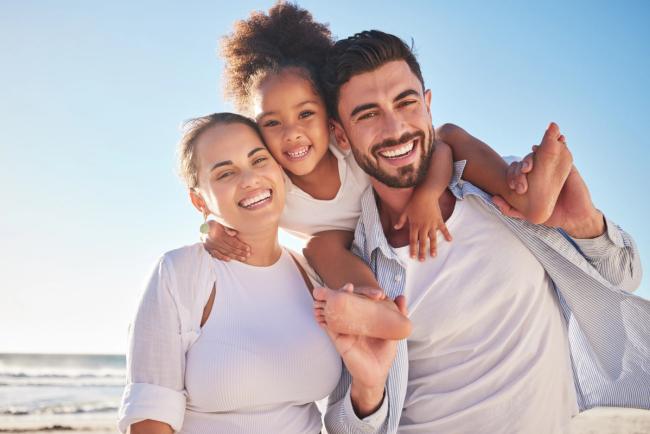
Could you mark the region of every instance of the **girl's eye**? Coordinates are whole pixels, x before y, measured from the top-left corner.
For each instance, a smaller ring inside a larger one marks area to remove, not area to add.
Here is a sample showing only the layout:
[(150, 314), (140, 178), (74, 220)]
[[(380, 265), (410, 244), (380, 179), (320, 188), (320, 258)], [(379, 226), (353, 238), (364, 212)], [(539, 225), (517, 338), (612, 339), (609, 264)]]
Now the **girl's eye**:
[(270, 120), (264, 123), (263, 122), (263, 127), (271, 127), (279, 125), (279, 122), (275, 120)]
[(269, 158), (265, 157), (260, 157), (256, 159), (255, 159), (253, 163), (255, 165), (256, 165), (267, 160)]
[(313, 111), (305, 110), (307, 111), (303, 111), (299, 114), (299, 118), (302, 119), (307, 118), (315, 114), (314, 113)]

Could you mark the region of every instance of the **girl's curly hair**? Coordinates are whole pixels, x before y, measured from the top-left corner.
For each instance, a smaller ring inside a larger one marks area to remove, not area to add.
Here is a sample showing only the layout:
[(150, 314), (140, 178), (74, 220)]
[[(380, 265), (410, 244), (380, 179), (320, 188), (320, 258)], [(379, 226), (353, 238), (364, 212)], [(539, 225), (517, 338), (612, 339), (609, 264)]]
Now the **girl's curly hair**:
[(310, 12), (294, 4), (281, 1), (268, 10), (267, 14), (261, 11), (253, 11), (248, 19), (236, 22), (232, 33), (222, 39), (221, 54), (225, 61), (225, 71), (224, 80), (226, 96), (234, 102), (239, 111), (250, 113), (253, 93), (261, 81), (270, 74), (276, 74), (286, 67), (298, 67), (303, 69), (307, 78), (319, 94), (323, 95), (318, 72), (324, 66), (329, 48), (334, 44), (327, 24), (315, 22)]

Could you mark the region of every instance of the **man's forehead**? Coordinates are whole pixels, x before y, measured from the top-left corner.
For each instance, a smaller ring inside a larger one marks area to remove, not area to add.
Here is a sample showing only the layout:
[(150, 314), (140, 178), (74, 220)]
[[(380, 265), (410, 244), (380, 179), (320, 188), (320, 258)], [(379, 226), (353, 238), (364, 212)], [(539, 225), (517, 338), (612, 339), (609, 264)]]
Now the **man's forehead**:
[(387, 63), (372, 71), (353, 76), (350, 80), (341, 87), (339, 97), (339, 102), (346, 106), (359, 104), (376, 102), (375, 100), (379, 98), (393, 98), (405, 90), (411, 88), (417, 90), (420, 94), (422, 90), (422, 85), (417, 77), (411, 70), (406, 62), (402, 60), (395, 60)]

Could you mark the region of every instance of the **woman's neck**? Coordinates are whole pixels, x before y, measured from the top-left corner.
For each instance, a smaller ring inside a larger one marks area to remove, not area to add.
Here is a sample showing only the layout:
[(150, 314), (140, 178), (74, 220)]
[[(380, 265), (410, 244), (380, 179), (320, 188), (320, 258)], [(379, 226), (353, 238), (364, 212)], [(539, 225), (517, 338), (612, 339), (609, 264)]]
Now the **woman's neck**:
[(281, 256), (282, 250), (278, 240), (278, 228), (275, 227), (276, 230), (245, 234), (240, 232), (238, 236), (240, 240), (250, 246), (251, 250), (251, 254), (245, 262), (246, 264), (256, 266), (269, 266), (275, 264)]
[[(287, 171), (287, 173), (293, 184), (316, 199), (323, 200), (330, 200), (335, 198), (341, 186), (341, 182), (338, 167), (338, 161), (335, 155), (329, 149), (327, 152), (310, 173), (305, 175), (295, 175)], [(324, 180), (331, 180), (325, 183)]]

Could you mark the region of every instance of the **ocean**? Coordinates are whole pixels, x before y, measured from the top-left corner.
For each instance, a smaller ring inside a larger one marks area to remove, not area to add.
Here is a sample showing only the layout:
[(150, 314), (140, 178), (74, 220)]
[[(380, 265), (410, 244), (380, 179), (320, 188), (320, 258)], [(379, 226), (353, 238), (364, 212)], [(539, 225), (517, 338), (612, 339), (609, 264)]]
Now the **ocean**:
[(125, 381), (125, 357), (121, 355), (63, 355), (41, 354), (0, 354), (0, 432), (12, 432), (19, 433), (60, 430), (74, 432), (116, 432), (117, 411)]

